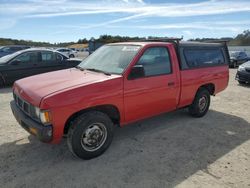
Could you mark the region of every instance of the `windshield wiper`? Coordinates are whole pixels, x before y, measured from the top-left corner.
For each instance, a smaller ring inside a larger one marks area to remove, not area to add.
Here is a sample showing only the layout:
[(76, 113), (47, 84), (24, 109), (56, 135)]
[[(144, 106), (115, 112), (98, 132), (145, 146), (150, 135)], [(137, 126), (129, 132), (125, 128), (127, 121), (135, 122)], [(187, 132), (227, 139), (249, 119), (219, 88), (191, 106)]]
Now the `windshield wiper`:
[(84, 71), (85, 69), (79, 66), (74, 67), (78, 69), (80, 69), (78, 70)]
[(87, 68), (86, 70), (97, 72), (99, 72), (109, 76), (111, 75), (111, 73), (97, 69), (93, 68)]

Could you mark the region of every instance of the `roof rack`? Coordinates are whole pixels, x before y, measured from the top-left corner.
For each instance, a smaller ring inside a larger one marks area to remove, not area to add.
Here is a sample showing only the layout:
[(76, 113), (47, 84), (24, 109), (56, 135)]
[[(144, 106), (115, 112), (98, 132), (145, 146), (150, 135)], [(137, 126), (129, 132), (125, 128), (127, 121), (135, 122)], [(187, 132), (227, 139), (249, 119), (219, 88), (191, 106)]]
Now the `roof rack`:
[(183, 38), (184, 37), (180, 38), (175, 38), (169, 37), (171, 38), (165, 37), (161, 37), (159, 38), (154, 38), (146, 39), (146, 41), (157, 42), (172, 42), (178, 45), (179, 43)]
[(216, 39), (213, 39), (209, 40), (205, 40), (202, 42), (213, 43), (226, 43), (230, 41), (228, 40)]

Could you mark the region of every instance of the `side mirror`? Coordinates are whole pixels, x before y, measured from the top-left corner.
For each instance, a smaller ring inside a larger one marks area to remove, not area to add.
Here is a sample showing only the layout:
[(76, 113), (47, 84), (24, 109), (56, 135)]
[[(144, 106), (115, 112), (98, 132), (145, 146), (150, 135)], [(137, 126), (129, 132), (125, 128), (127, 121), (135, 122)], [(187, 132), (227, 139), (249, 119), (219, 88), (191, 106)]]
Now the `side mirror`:
[(143, 77), (145, 76), (145, 73), (143, 65), (134, 65), (136, 66), (132, 67), (131, 71), (128, 77), (129, 80), (131, 80)]
[(21, 63), (21, 61), (17, 59), (17, 60), (12, 61), (11, 64), (13, 65), (17, 65)]

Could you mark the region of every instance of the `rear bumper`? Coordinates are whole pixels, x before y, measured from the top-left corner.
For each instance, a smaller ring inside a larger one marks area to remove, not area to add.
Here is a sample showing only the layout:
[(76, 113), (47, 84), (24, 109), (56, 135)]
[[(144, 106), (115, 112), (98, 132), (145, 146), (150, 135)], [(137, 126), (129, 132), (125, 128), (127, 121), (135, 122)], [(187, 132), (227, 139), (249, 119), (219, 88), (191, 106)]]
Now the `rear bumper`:
[(239, 81), (248, 82), (250, 83), (250, 73), (246, 72), (243, 72), (237, 71), (236, 78), (235, 79)]
[(22, 111), (18, 108), (15, 102), (16, 101), (11, 101), (10, 104), (12, 111), (14, 116), (18, 122), (25, 130), (31, 134), (36, 136), (40, 141), (45, 142), (50, 142), (52, 139), (52, 127), (51, 125), (45, 126), (43, 124), (39, 123), (32, 119), (28, 116)]

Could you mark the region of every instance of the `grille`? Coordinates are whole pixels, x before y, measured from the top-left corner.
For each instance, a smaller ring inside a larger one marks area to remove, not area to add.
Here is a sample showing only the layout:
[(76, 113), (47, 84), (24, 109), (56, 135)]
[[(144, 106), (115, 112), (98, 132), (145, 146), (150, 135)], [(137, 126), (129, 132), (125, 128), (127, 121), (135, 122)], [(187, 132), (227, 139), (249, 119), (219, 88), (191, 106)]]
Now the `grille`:
[(13, 95), (15, 102), (20, 109), (28, 115), (31, 116), (30, 112), (31, 106), (28, 102), (24, 101), (21, 97), (17, 96), (14, 92)]
[(35, 107), (31, 104), (22, 99), (22, 98), (13, 92), (13, 97), (16, 104), (21, 111), (23, 111), (23, 112), (34, 120), (38, 122), (40, 122), (38, 117), (36, 115), (35, 111)]

